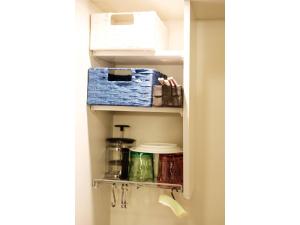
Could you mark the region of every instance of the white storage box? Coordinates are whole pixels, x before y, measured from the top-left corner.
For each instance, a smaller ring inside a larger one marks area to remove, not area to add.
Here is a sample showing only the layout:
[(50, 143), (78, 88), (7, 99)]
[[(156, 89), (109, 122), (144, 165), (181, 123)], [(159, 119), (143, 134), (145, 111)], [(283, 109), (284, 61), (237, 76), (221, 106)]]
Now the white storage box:
[(166, 27), (154, 11), (147, 12), (114, 13), (100, 13), (91, 15), (91, 29), (90, 50), (102, 50), (106, 51), (113, 50), (149, 50), (153, 51), (158, 50), (163, 50), (167, 48), (167, 43), (168, 33)]

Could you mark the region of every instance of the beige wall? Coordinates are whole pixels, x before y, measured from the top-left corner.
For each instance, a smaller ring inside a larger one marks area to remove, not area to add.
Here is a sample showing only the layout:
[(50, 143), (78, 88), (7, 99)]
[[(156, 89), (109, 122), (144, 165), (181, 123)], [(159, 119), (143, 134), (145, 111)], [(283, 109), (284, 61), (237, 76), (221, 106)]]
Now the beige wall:
[(199, 125), (199, 135), (203, 136), (198, 138), (204, 141), (199, 144), (199, 148), (196, 152), (196, 182), (193, 200), (194, 217), (197, 225), (220, 225), (224, 224), (224, 217), (225, 213), (224, 208), (225, 189), (224, 178), (224, 126), (224, 60), (224, 21), (220, 20), (212, 21), (197, 21), (197, 84), (200, 86), (197, 91), (197, 95), (201, 103), (198, 112), (201, 116), (198, 121)]

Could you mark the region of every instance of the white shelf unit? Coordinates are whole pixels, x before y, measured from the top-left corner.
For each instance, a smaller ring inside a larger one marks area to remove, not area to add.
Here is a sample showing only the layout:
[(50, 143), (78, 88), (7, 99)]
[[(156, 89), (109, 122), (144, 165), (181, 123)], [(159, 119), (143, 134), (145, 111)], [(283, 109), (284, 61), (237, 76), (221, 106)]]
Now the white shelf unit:
[(182, 51), (177, 50), (153, 51), (136, 51), (130, 50), (126, 51), (124, 50), (120, 51), (113, 50), (109, 51), (93, 51), (93, 56), (98, 57), (101, 59), (110, 63), (116, 64), (131, 65), (146, 65), (144, 64), (151, 65), (182, 65), (183, 63), (183, 55)]
[[(101, 12), (123, 12), (146, 11), (152, 10), (156, 11), (168, 29), (168, 44), (167, 49), (154, 51), (142, 49), (138, 50), (127, 49), (117, 50), (95, 50), (91, 51), (92, 58), (95, 59), (95, 66), (99, 67), (108, 67), (149, 68), (156, 69), (161, 72), (176, 79), (179, 84), (182, 84), (188, 75), (184, 73), (184, 69), (186, 52), (184, 48), (184, 0), (165, 0), (167, 1), (153, 0), (146, 1), (134, 0), (125, 1), (121, 0), (92, 0), (93, 3), (98, 6)], [(183, 133), (184, 122), (188, 116), (188, 110), (184, 108), (154, 107), (138, 107), (116, 106), (93, 105), (90, 108), (98, 122), (105, 121), (111, 124), (112, 129), (111, 136), (119, 136), (118, 130), (112, 127), (116, 124), (127, 124), (131, 126), (128, 137), (135, 138), (138, 144), (148, 142), (168, 142), (175, 143), (183, 148), (184, 157), (188, 157), (188, 139), (189, 133), (187, 129)], [(189, 170), (186, 164), (184, 171), (185, 182), (182, 188), (183, 194), (186, 198), (190, 198), (189, 178)], [(99, 174), (92, 178), (96, 179), (103, 176), (103, 168)], [(99, 132), (91, 131), (91, 135), (97, 136)], [(104, 142), (101, 151), (106, 152)], [(187, 95), (184, 88), (185, 99)], [(103, 157), (100, 161), (104, 161)], [(101, 139), (106, 138), (101, 136)]]
[(115, 106), (97, 105), (92, 105), (91, 108), (92, 111), (103, 111), (122, 112), (128, 112), (147, 113), (163, 113), (178, 114), (182, 116), (183, 114), (183, 109), (181, 108), (162, 107), (141, 107), (123, 106)]

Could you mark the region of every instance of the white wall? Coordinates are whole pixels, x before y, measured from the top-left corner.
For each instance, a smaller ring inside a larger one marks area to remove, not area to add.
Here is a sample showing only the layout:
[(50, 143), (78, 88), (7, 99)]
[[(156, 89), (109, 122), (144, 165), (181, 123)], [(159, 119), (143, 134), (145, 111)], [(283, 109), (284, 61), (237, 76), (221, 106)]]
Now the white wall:
[(86, 104), (87, 82), (87, 72), (89, 67), (96, 65), (107, 65), (102, 62), (93, 61), (90, 57), (89, 49), (90, 13), (94, 12), (97, 8), (91, 4), (89, 0), (76, 0), (76, 72), (74, 75), (76, 78), (76, 225), (88, 225), (109, 224), (110, 204), (110, 196), (108, 187), (102, 187), (100, 191), (92, 189), (92, 179), (98, 177), (102, 176), (104, 169), (103, 161), (105, 149), (105, 137), (111, 136), (112, 132), (111, 126), (112, 120), (112, 116), (108, 113), (104, 112), (100, 113), (91, 112), (89, 108)]

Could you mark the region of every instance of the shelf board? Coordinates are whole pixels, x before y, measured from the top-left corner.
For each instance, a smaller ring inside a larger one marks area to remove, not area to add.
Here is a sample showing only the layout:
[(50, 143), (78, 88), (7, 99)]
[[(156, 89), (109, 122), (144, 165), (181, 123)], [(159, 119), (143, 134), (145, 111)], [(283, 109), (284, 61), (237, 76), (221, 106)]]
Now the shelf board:
[(144, 1), (138, 0), (125, 0), (127, 1), (121, 0), (92, 0), (93, 3), (97, 5), (102, 12), (123, 12), (146, 11), (153, 11), (153, 10), (157, 12), (161, 19), (165, 20), (176, 19), (183, 19), (183, 15), (184, 1), (182, 0), (148, 0)]
[(146, 182), (139, 182), (123, 180), (119, 180), (101, 179), (93, 179), (93, 187), (96, 188), (101, 184), (123, 184), (134, 185), (138, 187), (149, 187), (158, 188), (171, 189), (175, 189), (178, 191), (182, 192), (183, 190), (183, 188), (181, 184), (172, 184), (164, 183)]
[(180, 114), (182, 117), (183, 109), (183, 108), (164, 107), (143, 107), (125, 106), (116, 106), (98, 105), (92, 105), (91, 108), (91, 110), (96, 111), (105, 111), (124, 112), (136, 112), (155, 113), (167, 113)]
[(93, 52), (93, 56), (98, 57), (101, 59), (110, 63), (128, 65), (172, 65), (174, 64), (179, 65), (183, 64), (183, 55), (182, 51), (172, 50), (159, 51), (143, 50), (97, 50)]

